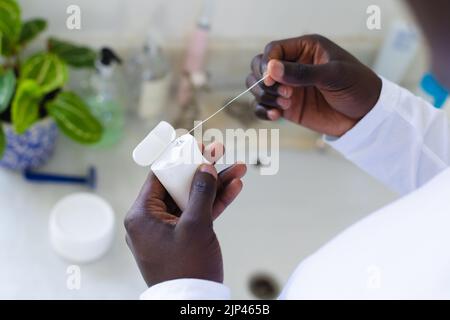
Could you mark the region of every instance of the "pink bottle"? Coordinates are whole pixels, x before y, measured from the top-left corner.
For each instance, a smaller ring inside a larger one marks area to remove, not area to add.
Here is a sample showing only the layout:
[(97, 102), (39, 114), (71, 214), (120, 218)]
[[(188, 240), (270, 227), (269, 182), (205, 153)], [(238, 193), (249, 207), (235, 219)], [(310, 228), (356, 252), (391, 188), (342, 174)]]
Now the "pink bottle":
[(214, 0), (204, 0), (202, 12), (198, 21), (197, 26), (189, 42), (189, 43), (183, 67), (183, 74), (178, 89), (177, 100), (180, 106), (184, 107), (188, 104), (192, 97), (193, 91), (192, 85), (196, 87), (202, 87), (206, 82), (206, 76), (204, 68), (205, 63), (205, 59), (208, 43), (208, 36), (210, 28), (210, 22), (212, 14)]

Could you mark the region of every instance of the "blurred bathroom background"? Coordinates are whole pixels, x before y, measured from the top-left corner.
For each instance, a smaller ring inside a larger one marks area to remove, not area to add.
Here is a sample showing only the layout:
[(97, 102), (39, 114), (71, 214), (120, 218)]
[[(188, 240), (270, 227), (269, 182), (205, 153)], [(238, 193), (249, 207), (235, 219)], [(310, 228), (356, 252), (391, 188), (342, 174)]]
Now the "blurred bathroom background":
[[(0, 176), (0, 298), (63, 299), (136, 299), (146, 286), (124, 241), (123, 219), (148, 173), (148, 169), (139, 167), (130, 159), (133, 148), (158, 121), (178, 119), (195, 108), (194, 116), (198, 120), (214, 111), (228, 99), (245, 89), (245, 79), (250, 70), (250, 61), (269, 41), (311, 33), (325, 35), (347, 49), (369, 66), (377, 65), (380, 71), (394, 68), (380, 55), (384, 44), (385, 50), (396, 50), (385, 43), (395, 32), (407, 32), (404, 56), (405, 66), (399, 66), (394, 80), (413, 90), (417, 90), (421, 78), (427, 70), (426, 48), (404, 3), (399, 0), (278, 0), (216, 0), (211, 11), (207, 14), (210, 25), (203, 73), (195, 75), (195, 104), (181, 110), (175, 101), (177, 84), (183, 73), (185, 57), (204, 4), (201, 0), (21, 0), (23, 18), (42, 17), (48, 20), (48, 28), (27, 50), (31, 52), (45, 45), (45, 39), (50, 35), (99, 49), (106, 46), (113, 49), (123, 62), (117, 70), (121, 78), (119, 99), (123, 114), (123, 131), (117, 143), (108, 148), (85, 148), (60, 135), (53, 158), (37, 171), (84, 175), (90, 165), (97, 169), (97, 188), (93, 191), (79, 185), (37, 184), (25, 181), (20, 173), (1, 168)], [(225, 264), (225, 283), (230, 286), (234, 299), (275, 298), (298, 263), (342, 230), (372, 211), (395, 198), (394, 194), (321, 143), (319, 135), (285, 122), (269, 124), (254, 119), (246, 96), (235, 107), (212, 120), (207, 126), (221, 129), (239, 127), (280, 128), (280, 170), (276, 176), (260, 176), (255, 166), (250, 166), (242, 194), (216, 223), (216, 230), (222, 245)], [(94, 192), (108, 201), (114, 209), (116, 221), (112, 248), (96, 262), (80, 265), (81, 280), (79, 288), (68, 288), (68, 266), (75, 264), (59, 257), (51, 248), (48, 238), (48, 221), (50, 212), (57, 201), (67, 195), (81, 191)], [(145, 60), (149, 53), (141, 55), (150, 35), (156, 46), (161, 76), (170, 75), (167, 79), (153, 87), (149, 96), (162, 104), (156, 112), (141, 112), (142, 81), (147, 81), (144, 74), (137, 77), (133, 70), (151, 68)], [(81, 10), (81, 29), (69, 30), (66, 26), (67, 8), (76, 4)], [(369, 30), (366, 24), (369, 15), (366, 11), (371, 4), (381, 8), (381, 30)], [(74, 72), (69, 85), (81, 92), (85, 75)]]
[[(400, 0), (390, 1), (386, 0), (368, 1), (346, 0), (342, 3), (328, 0), (309, 1), (305, 0), (294, 1), (286, 0), (274, 2), (268, 0), (226, 1), (214, 1), (211, 17), (210, 41), (208, 51), (208, 68), (213, 76), (213, 84), (232, 82), (239, 76), (236, 72), (248, 67), (249, 60), (256, 52), (260, 52), (269, 41), (311, 33), (323, 34), (347, 48), (369, 65), (373, 63), (383, 41), (389, 33), (390, 27), (398, 21), (414, 23), (404, 3)], [(112, 45), (116, 48), (125, 51), (142, 46), (149, 30), (158, 35), (167, 51), (176, 51), (185, 49), (202, 9), (203, 2), (196, 0), (185, 1), (179, 0), (156, 1), (134, 0), (127, 1), (119, 0), (80, 0), (76, 1), (62, 0), (52, 3), (47, 0), (22, 1), (24, 17), (42, 16), (49, 20), (48, 34), (65, 37), (95, 46), (104, 45)], [(81, 30), (69, 30), (66, 26), (66, 8), (75, 4), (81, 8), (82, 21)], [(381, 30), (369, 30), (366, 25), (369, 14), (365, 11), (373, 4), (381, 8)], [(404, 80), (414, 82), (424, 71), (424, 59), (419, 59)], [(239, 54), (231, 54), (235, 49)]]

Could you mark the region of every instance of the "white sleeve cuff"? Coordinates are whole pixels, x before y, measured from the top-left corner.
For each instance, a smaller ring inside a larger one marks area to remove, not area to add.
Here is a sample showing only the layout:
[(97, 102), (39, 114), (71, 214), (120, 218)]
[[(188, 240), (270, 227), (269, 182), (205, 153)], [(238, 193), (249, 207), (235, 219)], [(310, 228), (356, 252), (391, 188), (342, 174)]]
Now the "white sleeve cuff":
[(196, 279), (176, 279), (174, 280), (166, 281), (155, 285), (146, 290), (140, 297), (141, 300), (226, 300), (230, 299), (230, 289), (221, 283), (206, 280)]
[(364, 144), (371, 135), (384, 120), (393, 112), (401, 94), (401, 88), (397, 85), (381, 77), (382, 81), (382, 87), (379, 99), (370, 112), (357, 123), (354, 127), (339, 138), (325, 135), (323, 140), (345, 156), (347, 156), (360, 146), (359, 145)]

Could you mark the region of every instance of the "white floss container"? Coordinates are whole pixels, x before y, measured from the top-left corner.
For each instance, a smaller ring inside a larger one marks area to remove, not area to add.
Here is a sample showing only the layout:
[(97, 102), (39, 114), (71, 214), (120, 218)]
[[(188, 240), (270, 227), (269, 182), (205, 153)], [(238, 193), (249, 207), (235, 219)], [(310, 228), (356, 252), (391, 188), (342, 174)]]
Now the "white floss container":
[(133, 151), (133, 158), (136, 163), (142, 166), (147, 166), (151, 165), (151, 169), (156, 176), (166, 189), (181, 210), (185, 209), (188, 203), (190, 190), (193, 177), (199, 165), (206, 163), (210, 164), (203, 156), (195, 139), (192, 135), (186, 134), (176, 139), (176, 130), (168, 123), (162, 120)]
[(78, 263), (87, 263), (96, 260), (106, 253), (110, 247), (113, 239), (114, 231), (114, 222), (115, 218), (113, 210), (109, 204), (103, 199), (93, 194), (87, 193), (77, 193), (65, 197), (56, 203), (51, 212), (49, 224), (50, 241), (53, 248), (59, 255), (68, 260)]

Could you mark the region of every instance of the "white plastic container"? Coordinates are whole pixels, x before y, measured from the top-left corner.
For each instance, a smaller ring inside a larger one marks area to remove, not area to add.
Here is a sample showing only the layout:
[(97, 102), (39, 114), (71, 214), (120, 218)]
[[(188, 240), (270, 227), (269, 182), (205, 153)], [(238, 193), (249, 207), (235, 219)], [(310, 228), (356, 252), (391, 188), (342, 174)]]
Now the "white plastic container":
[(169, 90), (171, 82), (171, 78), (168, 60), (159, 44), (158, 37), (153, 32), (149, 32), (146, 43), (140, 55), (136, 58), (137, 66), (135, 66), (141, 70), (135, 70), (141, 74), (141, 84), (140, 97), (137, 111), (139, 116), (144, 119), (154, 119), (161, 116), (167, 103)]
[(176, 131), (169, 123), (162, 121), (157, 125), (137, 147), (133, 150), (133, 158), (136, 163), (142, 166), (147, 166), (151, 165), (151, 169), (166, 189), (181, 210), (185, 209), (188, 203), (190, 190), (193, 177), (199, 165), (205, 163), (209, 163), (203, 156), (195, 139), (192, 135), (186, 134), (176, 139)]
[(106, 253), (110, 247), (113, 239), (114, 233), (115, 216), (112, 208), (105, 200), (93, 194), (87, 193), (77, 193), (65, 197), (56, 203), (50, 215), (49, 226), (50, 242), (55, 251), (62, 257), (70, 261), (78, 263), (88, 263), (96, 260)]

